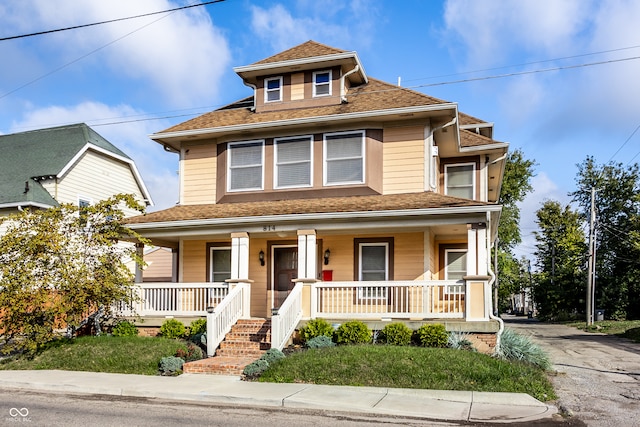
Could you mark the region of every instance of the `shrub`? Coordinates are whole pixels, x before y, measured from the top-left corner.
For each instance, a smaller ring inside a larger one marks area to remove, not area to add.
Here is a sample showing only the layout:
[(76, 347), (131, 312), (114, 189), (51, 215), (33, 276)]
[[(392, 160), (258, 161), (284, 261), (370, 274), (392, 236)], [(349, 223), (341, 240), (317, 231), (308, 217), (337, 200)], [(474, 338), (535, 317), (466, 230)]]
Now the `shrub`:
[(185, 361), (179, 357), (171, 356), (166, 357), (162, 357), (159, 363), (159, 368), (161, 375), (170, 376), (177, 375), (181, 373), (182, 368)]
[(194, 321), (190, 324), (189, 336), (190, 338), (196, 336), (194, 335), (202, 334), (206, 334), (207, 323), (206, 319), (201, 318)]
[(258, 376), (263, 372), (269, 367), (269, 362), (263, 359), (259, 359), (251, 363), (244, 368), (243, 374), (248, 377), (254, 377)]
[(188, 343), (186, 350), (182, 348), (177, 349), (175, 356), (182, 359), (186, 362), (189, 362), (197, 360), (203, 359), (204, 355), (202, 349), (198, 346), (192, 343)]
[(426, 347), (446, 347), (448, 343), (448, 335), (445, 326), (441, 324), (436, 323), (434, 324), (425, 324), (420, 327), (416, 332), (417, 339), (420, 345)]
[(371, 332), (364, 322), (356, 320), (354, 321), (349, 321), (341, 325), (334, 333), (335, 341), (338, 344), (360, 344), (369, 343), (371, 340)]
[(410, 328), (403, 323), (399, 322), (395, 323), (391, 323), (387, 325), (380, 331), (379, 336), (379, 340), (383, 343), (394, 345), (410, 345), (411, 339), (413, 332)]
[(448, 334), (448, 346), (453, 349), (465, 350), (474, 351), (478, 351), (474, 347), (472, 342), (469, 339), (469, 334), (467, 333), (454, 331)]
[(278, 349), (274, 348), (268, 350), (262, 355), (260, 359), (267, 361), (270, 364), (278, 360), (285, 358), (285, 356), (283, 352)]
[(112, 329), (111, 334), (115, 337), (126, 337), (137, 336), (139, 332), (135, 325), (131, 322), (125, 320), (121, 320), (114, 325)]
[(299, 331), (302, 342), (306, 342), (314, 338), (319, 336), (323, 336), (332, 337), (334, 330), (331, 324), (330, 324), (324, 319), (319, 318), (317, 319), (312, 319), (303, 327)]
[(160, 330), (160, 336), (168, 338), (180, 338), (184, 337), (186, 332), (185, 327), (183, 323), (175, 319), (168, 319), (161, 325)]
[(306, 347), (310, 349), (316, 348), (320, 348), (331, 347), (336, 345), (330, 337), (323, 335), (321, 335), (308, 340), (305, 344)]
[(533, 365), (545, 370), (550, 369), (551, 364), (547, 354), (538, 346), (532, 342), (528, 337), (519, 334), (508, 328), (507, 327), (501, 335), (499, 348), (496, 349), (495, 355), (501, 359), (522, 361)]

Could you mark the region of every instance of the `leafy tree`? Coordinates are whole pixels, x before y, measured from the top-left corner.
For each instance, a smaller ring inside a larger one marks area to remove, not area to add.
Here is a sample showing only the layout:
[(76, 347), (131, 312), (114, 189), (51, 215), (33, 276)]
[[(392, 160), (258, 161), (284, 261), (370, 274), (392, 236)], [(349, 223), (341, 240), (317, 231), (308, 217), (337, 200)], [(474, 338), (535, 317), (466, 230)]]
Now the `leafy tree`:
[(101, 309), (108, 314), (113, 304), (120, 302), (132, 302), (132, 274), (124, 262), (127, 256), (142, 263), (131, 245), (118, 244), (118, 239), (124, 236), (144, 240), (134, 232), (123, 225), (124, 214), (121, 207), (125, 206), (142, 212), (144, 208), (130, 195), (118, 195), (82, 209), (70, 204), (44, 210), (28, 210), (0, 219), (0, 225), (6, 225), (6, 232), (0, 238), (0, 332), (5, 338), (4, 352), (19, 351), (33, 353), (56, 337), (56, 330), (65, 327), (78, 327), (86, 316)]
[(583, 222), (579, 213), (568, 206), (562, 206), (558, 201), (546, 201), (536, 213), (539, 230), (535, 234), (537, 241), (535, 254), (540, 272), (536, 275), (536, 279), (533, 289), (533, 296), (537, 306), (540, 318), (546, 319), (557, 318), (574, 313), (584, 312), (584, 301), (586, 289), (586, 278), (584, 268), (587, 250), (584, 234), (582, 230)]
[(640, 171), (637, 164), (624, 166), (620, 163), (609, 163), (605, 165), (597, 165), (592, 157), (588, 157), (578, 166), (579, 170), (576, 180), (578, 189), (570, 195), (578, 202), (585, 220), (589, 218), (591, 195), (591, 187), (596, 189), (595, 201), (597, 222), (596, 257), (596, 308), (604, 308), (609, 317), (640, 319)]

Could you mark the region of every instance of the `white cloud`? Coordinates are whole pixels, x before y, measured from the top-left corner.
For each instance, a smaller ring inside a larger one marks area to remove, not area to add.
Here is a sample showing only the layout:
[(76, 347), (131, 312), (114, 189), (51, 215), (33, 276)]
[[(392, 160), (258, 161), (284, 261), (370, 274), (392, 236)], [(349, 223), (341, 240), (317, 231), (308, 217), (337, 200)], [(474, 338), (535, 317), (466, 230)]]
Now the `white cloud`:
[[(92, 126), (93, 129), (125, 153), (134, 160), (151, 195), (155, 205), (152, 210), (163, 209), (174, 205), (178, 198), (177, 155), (165, 152), (161, 146), (148, 138), (148, 134), (156, 131), (159, 123), (151, 121), (144, 121), (108, 126)], [(50, 127), (73, 123), (86, 122), (91, 126), (91, 118), (123, 118), (129, 116), (139, 115), (144, 113), (126, 105), (110, 106), (95, 102), (86, 102), (72, 106), (55, 106), (33, 109), (28, 112), (19, 120), (12, 123), (11, 132), (17, 132), (33, 129)]]

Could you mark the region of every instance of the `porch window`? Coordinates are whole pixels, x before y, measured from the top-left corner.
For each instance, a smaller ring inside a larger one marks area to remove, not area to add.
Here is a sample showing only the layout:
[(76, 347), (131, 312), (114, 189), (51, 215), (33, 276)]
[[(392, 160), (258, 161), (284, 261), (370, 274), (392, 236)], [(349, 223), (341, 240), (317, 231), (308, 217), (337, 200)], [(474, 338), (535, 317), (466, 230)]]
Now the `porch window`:
[(269, 78), (265, 79), (264, 83), (265, 103), (269, 102), (273, 102), (282, 101), (282, 77), (276, 77), (274, 78)]
[(313, 72), (313, 97), (327, 96), (331, 96), (331, 80), (332, 74), (330, 70), (328, 71)]
[(445, 194), (468, 199), (475, 199), (475, 163), (466, 163), (464, 164), (457, 164), (445, 165)]
[(228, 191), (263, 190), (263, 173), (264, 141), (262, 140), (231, 143), (228, 144), (228, 173), (227, 180)]
[(355, 132), (347, 132), (324, 134), (324, 185), (357, 184), (364, 183), (364, 131), (359, 131)]
[(312, 185), (312, 136), (300, 136), (302, 137), (284, 138), (275, 138), (275, 188), (301, 187), (307, 187)]
[[(384, 282), (392, 279), (393, 251), (393, 238), (387, 238), (385, 239), (355, 239), (356, 249), (356, 260), (357, 280), (363, 282)], [(366, 299), (387, 300), (387, 287), (379, 285), (375, 283), (371, 283), (372, 286), (363, 286), (358, 288), (358, 299)]]
[(463, 280), (463, 277), (466, 276), (467, 257), (467, 250), (461, 249), (447, 249), (445, 252), (445, 280), (457, 280), (455, 281)]
[(231, 278), (231, 248), (227, 247), (210, 247), (210, 282), (219, 283)]

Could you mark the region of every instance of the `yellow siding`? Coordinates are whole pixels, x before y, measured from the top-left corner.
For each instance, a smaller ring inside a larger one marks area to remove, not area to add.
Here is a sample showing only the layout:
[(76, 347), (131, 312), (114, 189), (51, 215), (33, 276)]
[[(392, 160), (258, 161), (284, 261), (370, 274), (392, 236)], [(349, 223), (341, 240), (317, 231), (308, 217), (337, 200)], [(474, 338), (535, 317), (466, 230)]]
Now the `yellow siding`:
[(188, 148), (188, 153), (185, 149), (184, 159), (182, 161), (182, 175), (181, 179), (182, 199), (182, 204), (213, 204), (216, 200), (216, 179), (217, 149), (215, 144), (192, 146)]
[(197, 283), (206, 282), (206, 241), (184, 241), (182, 249), (181, 259), (182, 281), (185, 282), (195, 282)]
[(329, 249), (331, 253), (330, 261), (329, 265), (322, 265), (323, 270), (333, 270), (333, 281), (354, 281), (354, 265), (353, 258), (354, 252), (352, 236), (323, 236), (323, 250)]
[(291, 79), (291, 99), (292, 101), (296, 100), (300, 100), (304, 99), (304, 73), (295, 73), (297, 74), (292, 74)]
[(412, 127), (388, 128), (384, 129), (383, 160), (383, 194), (407, 193), (424, 191), (424, 126), (414, 126)]
[(267, 246), (265, 239), (250, 239), (249, 248), (249, 278), (254, 281), (251, 284), (251, 316), (265, 318), (269, 316), (270, 299), (268, 301), (267, 284), (267, 265), (261, 267), (259, 260), (259, 254), (260, 250), (266, 251)]
[(160, 248), (144, 256), (144, 260), (147, 264), (143, 272), (143, 281), (170, 281), (172, 277), (173, 254), (170, 249)]
[(414, 233), (395, 234), (394, 245), (395, 252), (394, 257), (394, 280), (416, 280), (421, 279), (424, 275), (424, 260), (423, 256), (424, 238), (423, 233)]

